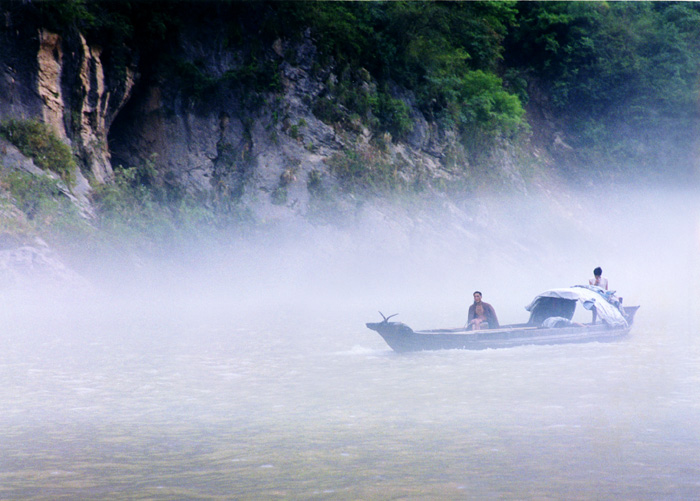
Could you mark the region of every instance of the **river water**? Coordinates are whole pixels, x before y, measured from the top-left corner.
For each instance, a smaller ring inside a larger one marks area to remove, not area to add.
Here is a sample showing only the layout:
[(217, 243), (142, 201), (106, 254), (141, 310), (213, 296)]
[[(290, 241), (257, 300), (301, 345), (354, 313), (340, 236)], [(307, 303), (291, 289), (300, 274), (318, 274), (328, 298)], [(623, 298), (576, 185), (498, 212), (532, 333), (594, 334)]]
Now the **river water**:
[[(0, 295), (0, 499), (642, 499), (700, 499), (700, 210), (696, 193), (683, 197), (635, 195), (619, 206), (570, 210), (564, 222), (542, 216), (557, 211), (515, 211), (505, 203), (486, 213), (488, 226), (444, 224), (449, 240), (425, 233), (406, 238), (377, 215), (378, 229), (362, 224), (363, 235), (304, 236), (302, 247), (282, 248), (277, 240), (193, 270), (189, 275), (140, 273), (138, 285), (116, 272), (107, 281), (111, 287), (74, 293), (62, 290)], [(378, 308), (416, 328), (454, 327), (463, 324), (472, 291), (478, 287), (495, 307), (503, 324), (526, 320), (525, 306), (541, 289), (583, 282), (599, 263), (627, 304), (641, 304), (631, 335), (619, 342), (470, 351), (454, 350), (398, 355), (363, 324), (379, 320)], [(362, 241), (383, 240), (384, 255)]]
[(0, 499), (688, 499), (700, 497), (700, 337), (688, 321), (660, 322), (640, 311), (631, 336), (619, 342), (474, 351), (444, 351), (397, 355), (363, 322), (376, 320), (376, 312), (352, 308), (318, 311), (297, 308), (243, 312), (174, 302), (140, 309), (131, 303), (127, 315), (122, 307), (58, 315), (65, 305), (58, 301), (28, 322), (25, 315), (5, 314), (0, 359)]

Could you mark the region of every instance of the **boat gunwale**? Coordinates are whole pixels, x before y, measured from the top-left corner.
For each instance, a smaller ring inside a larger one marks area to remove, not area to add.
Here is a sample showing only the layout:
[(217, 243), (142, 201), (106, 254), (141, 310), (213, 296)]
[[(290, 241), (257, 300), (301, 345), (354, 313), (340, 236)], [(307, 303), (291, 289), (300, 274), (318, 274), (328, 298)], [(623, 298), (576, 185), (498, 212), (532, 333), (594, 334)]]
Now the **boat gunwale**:
[(409, 352), (460, 349), (475, 350), (494, 348), (505, 348), (530, 345), (548, 345), (614, 341), (626, 336), (632, 327), (611, 327), (602, 323), (554, 328), (547, 328), (535, 326), (516, 327), (504, 326), (498, 329), (490, 329), (467, 331), (463, 329), (444, 330), (413, 331), (409, 326), (400, 322), (375, 323), (371, 330), (377, 331), (391, 349), (397, 352)]
[(627, 335), (631, 329), (638, 306), (619, 306), (626, 321), (624, 325), (613, 325), (603, 322), (580, 323), (569, 321), (568, 325), (557, 327), (548, 327), (532, 322), (532, 315), (529, 322), (503, 325), (493, 329), (467, 330), (466, 326), (454, 328), (414, 330), (402, 322), (393, 322), (389, 320), (393, 315), (387, 317), (380, 313), (384, 320), (380, 322), (366, 323), (367, 327), (377, 332), (395, 352), (404, 352), (455, 349), (475, 349), (498, 348), (532, 345), (554, 345), (558, 344), (614, 341)]

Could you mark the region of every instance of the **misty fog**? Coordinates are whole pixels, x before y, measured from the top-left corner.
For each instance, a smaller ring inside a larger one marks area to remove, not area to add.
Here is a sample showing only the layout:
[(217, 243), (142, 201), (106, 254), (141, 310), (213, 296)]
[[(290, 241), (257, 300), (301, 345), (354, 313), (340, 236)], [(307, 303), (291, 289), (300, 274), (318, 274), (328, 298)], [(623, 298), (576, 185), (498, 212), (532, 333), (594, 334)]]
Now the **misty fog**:
[(262, 311), (299, 310), (304, 316), (310, 311), (358, 311), (375, 316), (377, 308), (400, 314), (404, 322), (415, 320), (458, 326), (465, 316), (473, 290), (482, 290), (485, 299), (497, 306), (504, 322), (522, 321), (524, 306), (543, 289), (587, 283), (595, 266), (601, 266), (611, 286), (629, 304), (643, 304), (642, 317), (672, 314), (692, 319), (693, 300), (697, 294), (700, 203), (694, 190), (673, 189), (661, 190), (612, 188), (600, 192), (535, 195), (482, 196), (457, 202), (445, 199), (399, 207), (384, 202), (362, 206), (355, 221), (341, 225), (314, 226), (297, 222), (215, 243), (198, 242), (153, 262), (126, 265), (108, 258), (89, 269), (97, 274), (87, 279), (96, 285), (88, 291), (96, 308), (100, 298), (175, 309), (174, 313), (206, 311)]
[[(336, 226), (291, 225), (207, 244), (194, 243), (157, 261), (130, 263), (104, 257), (81, 286), (2, 291), (3, 354), (0, 364), (4, 460), (0, 460), (0, 498), (181, 498), (204, 497), (383, 498), (401, 494), (422, 498), (499, 497), (574, 498), (697, 495), (700, 401), (695, 387), (700, 378), (699, 308), (700, 300), (700, 203), (695, 190), (619, 189), (564, 194), (481, 196), (459, 202), (440, 200), (399, 207), (386, 203), (366, 204), (352, 222)], [(526, 306), (536, 294), (548, 288), (586, 283), (597, 265), (627, 305), (642, 305), (629, 338), (619, 343), (397, 355), (364, 322), (380, 320), (379, 310), (415, 328), (463, 326), (473, 290), (480, 290), (505, 324), (527, 320)]]

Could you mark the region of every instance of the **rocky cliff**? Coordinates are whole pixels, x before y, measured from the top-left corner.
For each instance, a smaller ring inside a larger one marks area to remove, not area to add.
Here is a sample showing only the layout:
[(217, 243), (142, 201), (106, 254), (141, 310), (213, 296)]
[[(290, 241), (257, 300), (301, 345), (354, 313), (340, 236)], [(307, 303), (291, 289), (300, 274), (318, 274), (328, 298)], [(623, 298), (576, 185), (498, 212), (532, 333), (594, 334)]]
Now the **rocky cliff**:
[[(113, 48), (103, 47), (75, 28), (56, 33), (45, 27), (48, 23), (23, 3), (2, 3), (4, 23), (0, 35), (0, 118), (37, 118), (51, 126), (57, 135), (71, 145), (81, 164), (74, 190), (80, 197), (88, 196), (92, 186), (110, 182), (114, 168), (151, 164), (158, 184), (244, 205), (254, 216), (265, 220), (308, 215), (314, 189), (334, 190), (338, 183), (333, 167), (334, 159), (342, 164), (349, 151), (366, 169), (391, 167), (393, 179), (410, 187), (420, 183), (420, 188), (458, 183), (461, 188), (497, 183), (524, 190), (526, 184), (507, 143), (493, 151), (488, 171), (473, 166), (455, 131), (429, 120), (413, 105), (411, 94), (397, 87), (392, 93), (409, 106), (412, 128), (400, 142), (387, 133), (376, 134), (366, 123), (367, 118), (348, 114), (331, 121), (317, 110), (334, 99), (332, 89), (340, 70), (332, 61), (321, 63), (315, 42), (308, 30), (294, 40), (277, 37), (259, 37), (263, 7), (247, 9), (244, 28), (232, 43), (230, 11), (222, 14), (216, 5), (209, 11), (179, 12), (188, 21), (158, 47), (158, 53), (143, 53), (144, 47), (135, 44), (118, 59)], [(368, 72), (358, 75), (356, 85), (370, 96), (376, 84)], [(336, 190), (333, 197), (342, 204), (342, 190)]]
[[(37, 119), (51, 127), (55, 134), (70, 146), (80, 163), (74, 182), (62, 189), (90, 220), (92, 194), (99, 186), (113, 182), (115, 171), (132, 166), (147, 173), (144, 180), (167, 191), (192, 195), (206, 204), (234, 208), (256, 223), (326, 223), (332, 219), (367, 224), (366, 232), (391, 246), (412, 240), (404, 228), (413, 226), (422, 241), (431, 240), (431, 223), (419, 227), (387, 206), (365, 204), (363, 193), (386, 189), (415, 193), (474, 193), (485, 187), (524, 193), (548, 181), (544, 174), (548, 152), (504, 140), (477, 152), (466, 148), (456, 130), (424, 115), (415, 104), (414, 95), (395, 85), (391, 97), (405, 104), (411, 126), (400, 139), (371, 126), (373, 116), (355, 114), (335, 98), (339, 79), (352, 80), (356, 94), (369, 100), (376, 98), (377, 81), (363, 68), (349, 76), (332, 58), (320, 58), (317, 42), (308, 29), (292, 37), (264, 34), (265, 4), (233, 4), (233, 13), (226, 4), (178, 4), (177, 19), (187, 19), (157, 42), (139, 42), (137, 37), (122, 45), (91, 33), (47, 19), (30, 4), (3, 1), (0, 34), (0, 119)], [(484, 206), (459, 207), (446, 198), (443, 208), (463, 225), (485, 224)], [(3, 168), (36, 173), (36, 167), (6, 141), (1, 152)], [(473, 243), (471, 230), (462, 226), (459, 231)]]

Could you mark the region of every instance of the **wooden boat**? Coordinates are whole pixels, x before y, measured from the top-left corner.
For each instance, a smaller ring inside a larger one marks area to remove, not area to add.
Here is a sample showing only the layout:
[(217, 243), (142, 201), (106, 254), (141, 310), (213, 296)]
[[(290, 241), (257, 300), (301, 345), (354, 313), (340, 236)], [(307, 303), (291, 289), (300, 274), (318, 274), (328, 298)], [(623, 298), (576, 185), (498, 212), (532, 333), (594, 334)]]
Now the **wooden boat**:
[[(631, 328), (638, 306), (621, 306), (621, 300), (615, 294), (592, 286), (576, 286), (546, 291), (538, 295), (525, 309), (531, 313), (527, 323), (505, 325), (495, 329), (469, 330), (464, 328), (423, 330), (415, 331), (403, 323), (389, 321), (394, 315), (386, 317), (382, 314), (383, 322), (367, 323), (367, 327), (378, 332), (395, 352), (407, 352), (427, 350), (503, 348), (524, 345), (550, 345), (555, 344), (615, 341), (627, 335)], [(595, 322), (587, 323), (571, 322), (577, 305), (594, 312)]]

